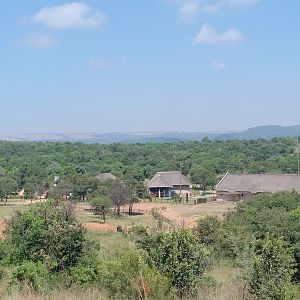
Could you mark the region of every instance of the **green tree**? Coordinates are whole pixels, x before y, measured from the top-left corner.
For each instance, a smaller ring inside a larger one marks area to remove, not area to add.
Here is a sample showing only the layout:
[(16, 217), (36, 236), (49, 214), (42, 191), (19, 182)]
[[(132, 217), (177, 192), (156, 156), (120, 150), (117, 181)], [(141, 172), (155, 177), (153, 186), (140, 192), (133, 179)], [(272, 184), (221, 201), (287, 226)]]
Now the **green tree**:
[(5, 176), (5, 172), (4, 167), (3, 169), (0, 165), (0, 177), (4, 177)]
[(193, 165), (190, 171), (190, 174), (192, 182), (196, 184), (200, 184), (201, 189), (206, 190), (207, 187), (212, 188), (216, 185), (217, 181), (217, 177), (215, 171), (209, 168), (204, 167), (199, 165)]
[(66, 180), (59, 180), (58, 183), (52, 186), (49, 192), (49, 196), (55, 200), (56, 201), (65, 200), (67, 201), (70, 195), (74, 188), (72, 183), (70, 181)]
[(31, 200), (31, 203), (37, 193), (39, 188), (39, 182), (38, 178), (34, 177), (35, 176), (31, 176), (27, 178), (25, 183), (24, 186), (25, 196), (26, 198)]
[(255, 237), (257, 239), (264, 239), (268, 233), (271, 233), (278, 238), (283, 237), (285, 241), (293, 250), (297, 265), (296, 267), (297, 271), (293, 278), (298, 281), (300, 280), (300, 212), (300, 195), (295, 192), (287, 193), (283, 192), (281, 193), (261, 195), (254, 200), (245, 201), (242, 203), (238, 204), (237, 209), (228, 215), (222, 227), (223, 227), (227, 242), (233, 231), (235, 231), (235, 240), (240, 240), (241, 242), (246, 241), (245, 230)]
[(89, 174), (83, 173), (85, 174), (77, 174), (71, 178), (69, 179), (72, 181), (74, 194), (79, 196), (82, 201), (85, 201), (86, 199), (87, 194), (90, 194), (97, 189), (97, 185), (98, 183), (97, 179), (93, 176)]
[(16, 264), (20, 264), (26, 261), (41, 262), (47, 266), (51, 270), (60, 271), (75, 265), (83, 253), (86, 244), (85, 231), (86, 231), (80, 223), (76, 221), (73, 211), (72, 206), (68, 205), (55, 206), (52, 202), (38, 204), (32, 205), (29, 209), (24, 212), (16, 212), (8, 222), (8, 225), (5, 231), (5, 236), (4, 243), (10, 245), (9, 261)]
[(103, 196), (101, 197), (99, 197), (91, 199), (90, 203), (94, 212), (94, 214), (102, 216), (104, 223), (106, 222), (106, 216), (110, 211), (113, 205), (112, 201), (109, 197)]
[(9, 195), (16, 191), (17, 187), (16, 188), (16, 183), (14, 179), (7, 176), (3, 176), (5, 177), (0, 177), (0, 200), (5, 202), (3, 203), (6, 205)]
[(114, 182), (112, 184), (110, 192), (110, 197), (115, 207), (115, 209), (117, 216), (120, 216), (120, 210), (121, 206), (122, 206), (129, 203), (131, 201), (132, 197), (132, 195), (130, 187), (125, 183), (118, 180), (114, 180)]
[(177, 290), (180, 297), (183, 297), (192, 292), (196, 285), (196, 284), (203, 274), (204, 270), (207, 268), (209, 260), (209, 251), (202, 245), (198, 241), (188, 230), (180, 229), (165, 233), (161, 233), (150, 235), (140, 242), (141, 247), (148, 252), (148, 262), (151, 267), (157, 268), (160, 272), (171, 280), (172, 284)]
[(282, 238), (277, 238), (267, 235), (265, 239), (257, 241), (253, 258), (251, 262), (250, 273), (247, 279), (248, 280), (250, 293), (254, 295), (261, 300), (290, 300), (295, 299), (295, 294), (291, 282), (294, 271), (293, 267), (295, 262), (292, 249), (288, 248)]
[(195, 234), (198, 238), (201, 243), (206, 244), (208, 245), (217, 243), (219, 239), (221, 223), (219, 219), (215, 216), (208, 216), (204, 218), (201, 218), (197, 221), (197, 225), (195, 226), (194, 231)]

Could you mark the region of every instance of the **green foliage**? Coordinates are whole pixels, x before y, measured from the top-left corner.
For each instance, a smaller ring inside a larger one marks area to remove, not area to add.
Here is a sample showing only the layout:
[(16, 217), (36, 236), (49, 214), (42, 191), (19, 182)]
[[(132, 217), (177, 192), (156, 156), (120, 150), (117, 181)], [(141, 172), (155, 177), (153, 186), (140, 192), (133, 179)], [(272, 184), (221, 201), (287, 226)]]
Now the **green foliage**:
[(214, 244), (219, 240), (220, 230), (221, 223), (217, 217), (213, 216), (207, 216), (207, 217), (199, 219), (195, 228), (194, 227), (194, 232), (195, 234), (198, 238), (201, 243), (209, 245)]
[(277, 138), (270, 140), (242, 141), (208, 141), (167, 144), (124, 144), (102, 145), (94, 144), (88, 145), (77, 143), (30, 143), (0, 142), (0, 159), (1, 173), (14, 179), (18, 189), (25, 189), (29, 198), (48, 183), (47, 185), (53, 186), (55, 176), (59, 176), (60, 180), (74, 183), (71, 191), (75, 198), (86, 198), (97, 189), (97, 183), (93, 179), (98, 173), (111, 172), (121, 180), (126, 181), (135, 187), (136, 192), (140, 197), (144, 192), (141, 184), (145, 179), (149, 179), (158, 171), (170, 171), (179, 169), (179, 162), (182, 162), (182, 170), (185, 175), (190, 175), (195, 183), (200, 183), (203, 188), (213, 186), (216, 180), (216, 175), (224, 175), (227, 171), (242, 173), (260, 173), (265, 172), (296, 173), (296, 157), (295, 144), (293, 138)]
[(180, 296), (185, 295), (193, 291), (197, 282), (201, 277), (209, 262), (209, 251), (197, 241), (195, 237), (187, 230), (183, 229), (179, 229), (166, 233), (162, 233), (150, 234), (147, 239), (140, 243), (141, 247), (148, 252), (148, 262), (150, 266), (156, 268), (171, 280), (172, 284), (177, 290)]
[(86, 200), (86, 195), (89, 193), (93, 193), (97, 188), (98, 180), (92, 176), (92, 175), (79, 172), (80, 173), (75, 173), (70, 179), (72, 183), (73, 187), (72, 191), (73, 191), (75, 198), (77, 198), (84, 201)]
[(201, 189), (206, 190), (206, 188), (213, 188), (217, 183), (217, 177), (216, 173), (214, 169), (210, 167), (206, 167), (199, 165), (193, 165), (190, 171), (191, 178), (192, 182), (196, 184), (200, 184)]
[(93, 283), (97, 278), (98, 277), (97, 270), (95, 267), (84, 265), (80, 264), (70, 268), (70, 275), (72, 283), (79, 284)]
[[(223, 242), (228, 244), (231, 241), (239, 243), (240, 249), (245, 245), (245, 241), (252, 235), (257, 239), (264, 239), (269, 232), (278, 238), (283, 237), (286, 243), (294, 249), (294, 256), (296, 260), (297, 273), (293, 276), (296, 280), (300, 280), (300, 216), (299, 212), (300, 204), (300, 194), (293, 192), (291, 193), (279, 193), (272, 195), (262, 195), (253, 200), (246, 201), (238, 205), (237, 210), (229, 215), (224, 225), (224, 237)], [(234, 231), (234, 236), (231, 235)]]
[(5, 197), (6, 198), (5, 202), (6, 201), (8, 196), (14, 192), (15, 192), (16, 188), (16, 183), (14, 179), (10, 177), (6, 176), (0, 176), (0, 198), (2, 201)]
[(261, 300), (290, 300), (295, 299), (295, 292), (291, 284), (292, 276), (294, 272), (293, 268), (294, 264), (294, 259), (292, 249), (288, 248), (283, 240), (267, 235), (265, 239), (257, 241), (254, 251), (254, 256), (252, 259), (249, 277), (247, 278), (249, 286), (250, 293), (254, 295)]
[(48, 270), (47, 269), (41, 262), (34, 263), (29, 261), (30, 262), (25, 262), (17, 267), (13, 272), (12, 275), (12, 279), (16, 282), (31, 289), (38, 291), (43, 291), (46, 289), (47, 285)]
[(249, 248), (251, 248), (254, 241), (255, 241), (255, 237), (251, 231), (245, 226), (237, 226), (237, 224), (228, 219), (221, 224), (220, 232), (219, 241), (216, 247), (219, 253), (218, 254), (226, 258), (229, 258), (235, 261), (238, 265), (242, 264), (249, 251)]
[(101, 196), (97, 198), (94, 198), (90, 201), (94, 214), (99, 215), (101, 215), (104, 222), (106, 221), (106, 216), (110, 211), (113, 205), (112, 201), (109, 197), (105, 196)]
[(74, 189), (73, 185), (70, 181), (66, 180), (59, 180), (58, 183), (51, 187), (51, 188), (49, 191), (49, 198), (53, 199), (56, 201), (67, 200), (68, 198), (68, 197)]
[(103, 212), (107, 214), (110, 210), (113, 204), (111, 199), (109, 197), (103, 196), (102, 197), (92, 198), (90, 201), (90, 203), (95, 214), (103, 214)]
[(5, 232), (5, 243), (12, 245), (9, 255), (9, 260), (13, 263), (22, 263), (29, 260), (35, 262), (41, 262), (47, 265), (50, 270), (60, 271), (76, 264), (82, 254), (86, 243), (85, 234), (85, 230), (82, 225), (75, 220), (72, 210), (70, 206), (61, 206), (57, 207), (50, 203), (45, 203), (34, 205), (28, 210), (22, 213), (18, 212), (11, 219)]
[(100, 282), (107, 288), (110, 293), (110, 295), (116, 299), (168, 299), (170, 295), (170, 285), (168, 280), (156, 271), (148, 267), (142, 260), (138, 252), (131, 250), (127, 250), (118, 257), (105, 261), (101, 266)]

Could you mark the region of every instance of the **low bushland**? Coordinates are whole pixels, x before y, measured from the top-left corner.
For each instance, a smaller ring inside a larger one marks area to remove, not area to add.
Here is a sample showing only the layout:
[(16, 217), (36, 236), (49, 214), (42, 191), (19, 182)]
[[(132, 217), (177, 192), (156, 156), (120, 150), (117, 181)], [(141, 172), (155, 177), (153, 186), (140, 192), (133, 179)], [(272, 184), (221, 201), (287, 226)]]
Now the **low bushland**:
[(156, 218), (157, 226), (140, 225), (131, 227), (124, 233), (109, 233), (89, 232), (77, 221), (71, 204), (62, 204), (50, 202), (33, 205), (26, 211), (16, 212), (8, 222), (3, 238), (0, 242), (0, 264), (1, 298), (6, 299), (136, 299), (236, 300), (240, 299), (257, 300), (294, 300), (300, 298), (299, 290), (300, 196), (296, 193), (279, 193), (274, 195), (262, 195), (253, 200), (238, 204), (237, 209), (227, 215), (223, 221), (213, 217), (200, 218), (193, 230), (165, 224), (161, 218)]
[(224, 221), (220, 222), (217, 218), (209, 217), (199, 220), (197, 225), (194, 229), (194, 233), (200, 241), (208, 246), (214, 255), (214, 260), (223, 259), (231, 261), (234, 265), (242, 269), (243, 273), (244, 288), (243, 295), (248, 299), (273, 300), (281, 300), (300, 299), (299, 291), (300, 257), (299, 247), (300, 243), (300, 197), (298, 193), (279, 193), (272, 195), (263, 195), (259, 196), (255, 199), (243, 202), (238, 205), (236, 210), (228, 214)]

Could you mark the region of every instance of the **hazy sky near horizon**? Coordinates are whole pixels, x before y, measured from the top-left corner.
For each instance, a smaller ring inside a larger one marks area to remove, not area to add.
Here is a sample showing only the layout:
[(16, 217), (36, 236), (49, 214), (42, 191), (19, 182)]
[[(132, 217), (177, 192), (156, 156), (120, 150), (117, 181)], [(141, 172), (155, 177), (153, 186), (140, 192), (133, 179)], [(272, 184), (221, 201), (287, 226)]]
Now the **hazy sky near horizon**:
[(299, 124), (300, 94), (300, 1), (266, 0), (90, 0), (74, 2), (55, 0), (13, 0), (0, 2), (0, 34), (1, 38), (0, 63), (0, 133), (27, 132), (76, 132), (151, 131), (190, 131), (239, 130), (258, 125), (273, 124), (288, 125)]

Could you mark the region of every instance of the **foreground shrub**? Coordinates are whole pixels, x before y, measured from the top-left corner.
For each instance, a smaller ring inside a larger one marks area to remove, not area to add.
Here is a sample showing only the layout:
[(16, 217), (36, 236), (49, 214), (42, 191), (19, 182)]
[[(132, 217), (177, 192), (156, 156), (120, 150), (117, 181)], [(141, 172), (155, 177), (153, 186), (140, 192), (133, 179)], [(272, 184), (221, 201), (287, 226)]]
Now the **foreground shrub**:
[(256, 297), (256, 299), (265, 300), (288, 300), (295, 299), (295, 294), (291, 282), (292, 276), (294, 273), (293, 266), (294, 268), (294, 260), (292, 250), (285, 245), (283, 240), (268, 236), (264, 239), (257, 242), (253, 258), (252, 258), (248, 280), (250, 293)]
[(32, 289), (38, 291), (43, 291), (46, 289), (47, 283), (48, 271), (46, 267), (41, 263), (40, 262), (36, 263), (32, 262), (25, 262), (14, 270), (12, 274), (12, 278), (16, 283), (21, 284), (29, 289)]
[(70, 268), (70, 275), (72, 283), (79, 284), (83, 284), (90, 283), (94, 282), (97, 278), (98, 274), (97, 275), (97, 270), (95, 267), (82, 265), (78, 265)]
[(148, 252), (148, 262), (150, 266), (158, 269), (159, 271), (170, 279), (173, 286), (177, 290), (179, 295), (182, 297), (192, 292), (208, 265), (209, 261), (209, 252), (205, 246), (201, 245), (189, 230), (182, 229), (178, 230), (173, 230), (172, 232), (164, 233), (160, 233), (149, 235), (147, 239), (140, 243), (142, 248)]
[(100, 282), (109, 292), (110, 296), (116, 299), (152, 299), (159, 300), (170, 299), (172, 293), (170, 290), (170, 284), (169, 280), (154, 270), (148, 267), (141, 258), (139, 252), (132, 250), (128, 250), (118, 257), (113, 258), (103, 262), (100, 268)]
[(216, 216), (208, 216), (204, 218), (200, 218), (197, 222), (197, 224), (194, 230), (195, 235), (196, 235), (201, 243), (209, 245), (217, 243), (219, 239), (221, 222), (219, 220)]
[[(228, 256), (233, 252), (235, 257), (247, 243), (251, 234), (255, 239), (264, 239), (268, 233), (272, 233), (277, 238), (283, 237), (284, 241), (293, 249), (293, 254), (297, 264), (297, 271), (294, 275), (294, 279), (299, 282), (300, 280), (300, 212), (300, 195), (295, 192), (281, 192), (274, 194), (264, 194), (259, 196), (254, 199), (238, 204), (237, 210), (228, 215), (223, 226), (224, 234), (222, 249), (227, 249)], [(233, 251), (226, 246), (233, 246)]]
[(50, 202), (31, 206), (33, 207), (23, 213), (17, 212), (9, 222), (5, 234), (5, 244), (10, 245), (9, 262), (15, 264), (19, 264), (28, 261), (44, 263), (51, 271), (61, 271), (75, 265), (83, 253), (86, 243), (84, 227), (76, 221), (74, 215), (70, 206), (56, 206)]

